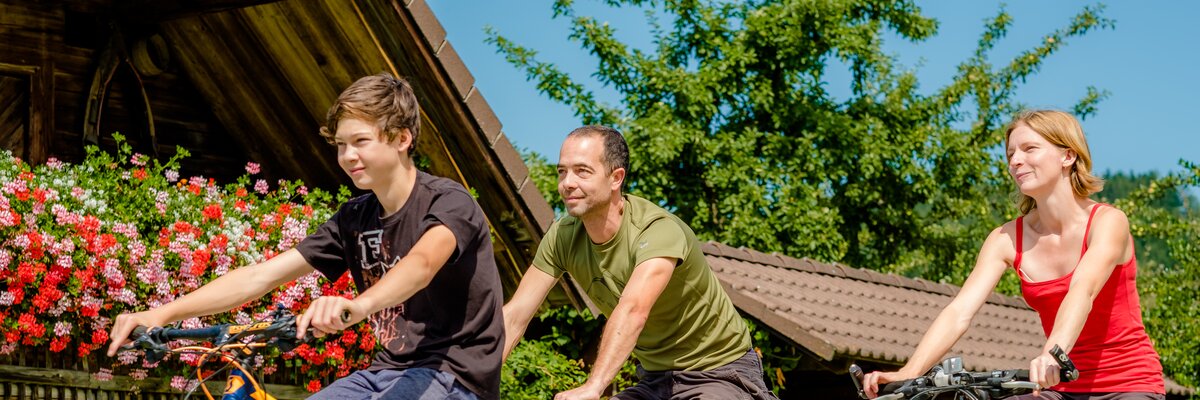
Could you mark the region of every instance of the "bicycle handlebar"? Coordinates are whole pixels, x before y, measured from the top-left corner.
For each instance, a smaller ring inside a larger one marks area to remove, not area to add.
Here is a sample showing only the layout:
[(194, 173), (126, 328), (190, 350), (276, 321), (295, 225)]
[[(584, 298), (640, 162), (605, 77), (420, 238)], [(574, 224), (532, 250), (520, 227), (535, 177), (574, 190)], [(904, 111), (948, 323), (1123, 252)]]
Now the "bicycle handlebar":
[(167, 327), (149, 328), (140, 325), (134, 329), (130, 336), (133, 342), (121, 347), (126, 350), (141, 349), (145, 351), (145, 359), (152, 363), (162, 360), (170, 350), (168, 342), (180, 339), (211, 341), (218, 347), (250, 337), (252, 342), (270, 344), (284, 352), (289, 351), (299, 345), (300, 341), (297, 337), (295, 316), (285, 308), (279, 307), (269, 320), (244, 324), (223, 324), (200, 328), (188, 329)]
[[(879, 388), (880, 400), (915, 399), (925, 394), (932, 396), (940, 393), (968, 391), (981, 391), (985, 393), (982, 398), (997, 397), (1021, 393), (1038, 389), (1038, 384), (1029, 381), (1029, 371), (1024, 369), (998, 370), (987, 372), (963, 372), (961, 358), (955, 357), (945, 360), (924, 375), (915, 379), (892, 382), (883, 385)], [(1079, 372), (1073, 363), (1063, 350), (1056, 345), (1049, 351), (1060, 367), (1060, 378), (1064, 383), (1078, 379)], [(863, 370), (855, 364), (851, 366), (849, 371), (861, 398), (866, 399), (866, 395), (862, 388)]]

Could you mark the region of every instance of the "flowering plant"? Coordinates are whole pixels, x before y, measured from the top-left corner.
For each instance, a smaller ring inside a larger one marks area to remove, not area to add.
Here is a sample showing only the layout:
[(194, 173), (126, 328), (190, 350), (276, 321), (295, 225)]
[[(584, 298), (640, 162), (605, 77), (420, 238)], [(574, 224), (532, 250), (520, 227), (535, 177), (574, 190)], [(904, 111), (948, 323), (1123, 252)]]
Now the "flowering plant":
[[(298, 181), (279, 181), (274, 185), (256, 177), (260, 166), (251, 162), (237, 182), (219, 186), (213, 179), (197, 176), (182, 178), (178, 160), (189, 155), (183, 148), (165, 164), (134, 152), (118, 133), (116, 157), (89, 146), (85, 161), (75, 166), (52, 159), (44, 165), (32, 166), (4, 151), (0, 153), (0, 339), (0, 355), (10, 354), (20, 346), (90, 357), (107, 344), (111, 320), (120, 313), (144, 310), (165, 304), (238, 267), (261, 262), (291, 248), (333, 214), (333, 205), (343, 203), (350, 195), (344, 186), (336, 196), (318, 189), (309, 190)], [(323, 383), (369, 364), (376, 345), (367, 323), (282, 353), (262, 356), (262, 371), (270, 376), (282, 366), (295, 367), (308, 390), (318, 390)], [(348, 274), (332, 282), (315, 272), (228, 313), (181, 322), (185, 328), (218, 323), (245, 323), (266, 317), (276, 303), (301, 313), (312, 300), (322, 295), (349, 295), (354, 291)], [(148, 365), (132, 352), (124, 352), (107, 368), (101, 368), (93, 375), (102, 380), (119, 371), (141, 380), (148, 375), (171, 376), (175, 388), (182, 389), (192, 381), (181, 376), (186, 364), (196, 365), (197, 357), (185, 355), (164, 365)]]

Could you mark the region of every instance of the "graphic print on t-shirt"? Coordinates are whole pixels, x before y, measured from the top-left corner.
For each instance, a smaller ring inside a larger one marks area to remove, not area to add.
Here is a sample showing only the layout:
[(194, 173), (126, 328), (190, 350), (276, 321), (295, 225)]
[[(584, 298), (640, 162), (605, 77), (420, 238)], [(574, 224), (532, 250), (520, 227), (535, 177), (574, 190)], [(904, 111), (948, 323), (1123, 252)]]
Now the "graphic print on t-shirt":
[[(360, 233), (358, 237), (359, 247), (362, 251), (360, 259), (363, 280), (367, 288), (374, 286), (399, 260), (399, 256), (392, 257), (383, 239), (384, 230), (378, 229)], [(382, 310), (370, 316), (369, 321), (379, 343), (387, 348), (398, 352), (404, 349), (406, 336), (402, 327), (407, 327), (407, 323), (404, 319), (404, 303)]]

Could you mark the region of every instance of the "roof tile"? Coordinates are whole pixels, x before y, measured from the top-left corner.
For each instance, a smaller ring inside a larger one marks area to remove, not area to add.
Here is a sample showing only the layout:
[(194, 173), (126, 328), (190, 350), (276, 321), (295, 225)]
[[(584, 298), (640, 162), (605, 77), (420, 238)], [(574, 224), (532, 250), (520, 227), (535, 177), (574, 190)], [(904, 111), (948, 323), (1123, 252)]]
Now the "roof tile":
[(406, 5), (410, 14), (415, 21), (421, 33), (432, 49), (436, 51), (441, 47), (446, 37), (446, 32), (425, 0), (413, 0)]
[(528, 178), (525, 183), (519, 188), (521, 197), (525, 206), (529, 208), (539, 226), (543, 232), (549, 228), (550, 224), (554, 221), (555, 215), (553, 210), (534, 184)]
[[(743, 248), (735, 249), (710, 241), (704, 247), (713, 270), (724, 284), (739, 308), (758, 318), (767, 313), (770, 321), (766, 324), (789, 337), (797, 337), (797, 343), (816, 353), (832, 345), (834, 356), (888, 363), (902, 363), (907, 359), (935, 317), (957, 291), (958, 287), (858, 269), (842, 265), (821, 263), (806, 259), (800, 260), (775, 254), (770, 255)], [(1035, 313), (1026, 307), (1013, 307), (1023, 303), (1005, 296), (995, 295), (983, 306), (972, 327), (953, 349), (954, 353), (967, 355), (964, 361), (975, 369), (1020, 368), (1033, 356), (1043, 338)]]
[(496, 143), (501, 133), (501, 124), (498, 118), (478, 88), (473, 87), (469, 95), (465, 100), (467, 106), (488, 143)]
[[(451, 43), (447, 41), (439, 48), (435, 48), (437, 57), (448, 76), (460, 99), (467, 100), (469, 108), (472, 89), (477, 90), (474, 86), (475, 81), (473, 76)], [(489, 143), (493, 137), (488, 136)], [(472, 113), (476, 113), (475, 109), (471, 109)], [(497, 126), (497, 133), (499, 129)]]
[(492, 145), (493, 151), (500, 160), (504, 170), (513, 184), (518, 187), (524, 182), (529, 175), (529, 171), (521, 156), (504, 134), (502, 132)]

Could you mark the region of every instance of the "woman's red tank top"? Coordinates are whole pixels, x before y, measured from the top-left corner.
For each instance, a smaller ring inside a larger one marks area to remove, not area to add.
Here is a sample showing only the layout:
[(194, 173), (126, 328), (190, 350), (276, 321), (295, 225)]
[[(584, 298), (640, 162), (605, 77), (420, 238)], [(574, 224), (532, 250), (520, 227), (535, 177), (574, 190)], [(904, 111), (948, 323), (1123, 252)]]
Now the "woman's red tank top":
[[(1126, 262), (1116, 267), (1093, 302), (1093, 307), (1069, 356), (1080, 371), (1080, 379), (1052, 387), (1055, 391), (1085, 393), (1118, 392), (1136, 392), (1165, 393), (1160, 357), (1154, 349), (1144, 327), (1136, 284), (1137, 263), (1135, 254)], [(1020, 269), (1023, 245), (1023, 216), (1016, 219), (1016, 256), (1013, 264), (1019, 276), (1024, 299), (1039, 314), (1044, 332), (1048, 338), (1054, 325), (1057, 312), (1068, 290), (1075, 270), (1060, 278), (1039, 282), (1029, 282)], [(1097, 204), (1090, 212), (1080, 258), (1087, 252), (1087, 240), (1092, 220), (1096, 212), (1103, 204)]]

